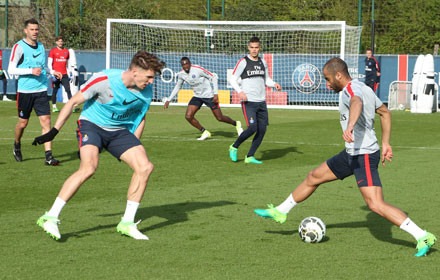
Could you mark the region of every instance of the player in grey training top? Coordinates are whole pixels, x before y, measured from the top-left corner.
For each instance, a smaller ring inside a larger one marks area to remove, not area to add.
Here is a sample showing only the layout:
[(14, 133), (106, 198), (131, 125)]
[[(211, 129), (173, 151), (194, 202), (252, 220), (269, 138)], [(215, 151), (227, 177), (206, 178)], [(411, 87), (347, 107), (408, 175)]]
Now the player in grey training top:
[(379, 114), (382, 130), (382, 162), (384, 166), (386, 160), (391, 161), (393, 155), (390, 143), (391, 127), (391, 114), (387, 107), (378, 99), (372, 89), (357, 80), (352, 80), (349, 74), (347, 65), (341, 58), (332, 58), (324, 65), (323, 73), (327, 82), (327, 86), (337, 92), (341, 92), (340, 105), (340, 120), (343, 132), (342, 136), (346, 144), (345, 149), (308, 173), (306, 179), (289, 195), (285, 201), (276, 207), (270, 204), (268, 209), (254, 209), (255, 213), (261, 217), (270, 218), (280, 223), (284, 223), (291, 209), (311, 196), (321, 184), (355, 175), (357, 184), (365, 202), (372, 211), (383, 217), (410, 234), (418, 241), (416, 257), (425, 256), (437, 239), (433, 234), (421, 229), (400, 209), (384, 201), (382, 185), (378, 171), (381, 154), (373, 128), (375, 113)]
[(170, 96), (165, 100), (164, 108), (167, 109), (171, 100), (175, 97), (185, 82), (193, 88), (194, 95), (189, 102), (185, 116), (186, 120), (194, 127), (201, 131), (202, 135), (196, 140), (204, 140), (211, 137), (211, 133), (203, 127), (195, 117), (195, 115), (200, 108), (204, 104), (212, 110), (212, 112), (218, 121), (228, 123), (235, 126), (239, 136), (243, 130), (240, 121), (236, 121), (227, 116), (223, 115), (219, 105), (218, 92), (218, 79), (217, 75), (198, 65), (192, 65), (188, 57), (182, 57), (180, 61), (183, 70), (178, 73), (178, 80)]
[(340, 96), (339, 108), (340, 114), (340, 121), (343, 131), (345, 131), (349, 124), (350, 101), (355, 95), (363, 100), (363, 110), (357, 121), (353, 131), (353, 137), (357, 141), (345, 142), (346, 152), (351, 155), (368, 154), (374, 153), (380, 149), (375, 133), (374, 126), (375, 110), (379, 108), (383, 105), (382, 101), (375, 95), (372, 95), (370, 88), (364, 86), (365, 84), (356, 79), (351, 81), (343, 90)]
[[(243, 58), (239, 60), (233, 71), (230, 82), (242, 103), (242, 109), (248, 127), (229, 148), (229, 155), (231, 160), (235, 162), (238, 161), (238, 147), (246, 140), (250, 137), (255, 134), (251, 147), (246, 156), (245, 163), (260, 164), (263, 162), (258, 160), (254, 156), (264, 137), (268, 123), (268, 115), (266, 103), (266, 87), (275, 87), (278, 91), (281, 90), (281, 86), (273, 81), (269, 76), (267, 63), (259, 56), (260, 46), (260, 41), (258, 37), (252, 37), (248, 43), (249, 54)], [(241, 86), (238, 84), (241, 78)]]

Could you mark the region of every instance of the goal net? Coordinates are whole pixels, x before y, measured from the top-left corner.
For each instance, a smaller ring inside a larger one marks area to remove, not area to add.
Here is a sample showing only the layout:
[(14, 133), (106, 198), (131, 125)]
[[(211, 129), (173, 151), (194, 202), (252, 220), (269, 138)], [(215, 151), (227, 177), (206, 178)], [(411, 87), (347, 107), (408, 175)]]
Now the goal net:
[(411, 81), (394, 81), (389, 85), (388, 107), (391, 110), (409, 110), (410, 108), (411, 95), (412, 83)]
[[(322, 67), (328, 59), (337, 56), (345, 60), (353, 78), (358, 78), (358, 57), (361, 27), (348, 26), (342, 21), (318, 22), (237, 22), (215, 21), (174, 21), (151, 20), (107, 19), (106, 56), (106, 68), (127, 68), (134, 53), (141, 49), (154, 53), (168, 64), (159, 78), (155, 79), (154, 102), (160, 102), (165, 97), (169, 96), (175, 86), (177, 73), (181, 70), (180, 57), (188, 56), (192, 63), (199, 65), (218, 75), (219, 97), (222, 106), (239, 106), (239, 101), (228, 80), (238, 60), (248, 54), (247, 43), (252, 36), (260, 37), (261, 44), (260, 56), (267, 60), (269, 76), (283, 87), (282, 91), (278, 92), (270, 88), (266, 90), (267, 103), (269, 107), (292, 108), (336, 108), (339, 96), (327, 88), (322, 72)], [(186, 105), (192, 94), (191, 87), (183, 87), (172, 103)]]
[[(436, 84), (425, 85), (422, 92), (418, 94), (414, 92), (414, 85), (412, 81), (392, 81), (389, 87), (388, 104), (388, 109), (393, 110), (403, 110), (410, 111), (414, 113), (419, 113), (423, 111), (424, 113), (433, 112), (439, 112), (439, 105), (438, 87)], [(423, 94), (424, 96), (431, 96), (426, 98), (422, 98)]]

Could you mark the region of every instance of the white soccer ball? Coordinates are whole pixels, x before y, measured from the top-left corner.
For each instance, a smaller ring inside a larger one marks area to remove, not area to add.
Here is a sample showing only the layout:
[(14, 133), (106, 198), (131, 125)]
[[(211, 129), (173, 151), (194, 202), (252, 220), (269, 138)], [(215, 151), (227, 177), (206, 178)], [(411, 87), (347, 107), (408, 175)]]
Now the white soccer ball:
[(321, 241), (325, 235), (326, 231), (326, 227), (323, 221), (320, 219), (316, 217), (308, 217), (303, 219), (299, 225), (298, 232), (300, 237), (304, 242), (309, 243), (317, 243)]
[(399, 110), (404, 110), (405, 109), (405, 105), (403, 104), (399, 104)]

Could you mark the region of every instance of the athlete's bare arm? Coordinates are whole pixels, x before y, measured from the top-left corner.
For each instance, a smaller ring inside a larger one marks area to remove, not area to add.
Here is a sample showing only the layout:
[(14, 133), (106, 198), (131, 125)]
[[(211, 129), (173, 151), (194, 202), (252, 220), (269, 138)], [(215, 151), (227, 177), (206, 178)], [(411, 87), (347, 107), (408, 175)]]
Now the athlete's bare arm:
[(391, 132), (391, 113), (388, 108), (384, 105), (382, 104), (377, 110), (376, 108), (376, 112), (380, 117), (382, 132), (382, 164), (385, 165), (385, 161), (389, 161), (391, 162), (393, 155), (392, 148), (390, 144)]

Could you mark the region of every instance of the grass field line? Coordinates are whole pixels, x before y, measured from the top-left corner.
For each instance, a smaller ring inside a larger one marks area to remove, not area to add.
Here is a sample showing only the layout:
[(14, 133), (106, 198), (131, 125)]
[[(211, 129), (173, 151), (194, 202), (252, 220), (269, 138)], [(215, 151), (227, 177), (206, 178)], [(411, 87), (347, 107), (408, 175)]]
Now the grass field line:
[[(336, 143), (325, 143), (327, 144), (320, 143), (316, 143), (293, 141), (276, 141), (264, 140), (263, 143), (267, 143), (285, 145), (299, 145), (322, 146), (342, 146), (342, 142)], [(192, 138), (179, 137), (161, 136), (144, 136), (144, 138), (158, 139), (162, 141), (174, 141), (178, 142), (185, 141), (189, 141), (200, 142)], [(440, 150), (440, 147), (415, 146), (391, 146), (395, 148), (410, 149), (433, 150)], [(231, 140), (227, 139), (212, 139), (206, 140), (210, 142), (213, 141), (220, 142), (218, 141), (225, 142), (233, 142), (235, 138)]]
[[(179, 142), (189, 142), (200, 143), (203, 141), (197, 141), (195, 137), (183, 137), (161, 136), (143, 136), (142, 139), (147, 139), (156, 141)], [(315, 143), (317, 144), (302, 142), (280, 141), (276, 141), (264, 140), (265, 143), (285, 145), (303, 145), (326, 146), (340, 146), (342, 143), (333, 143), (323, 144)], [(202, 142), (221, 142), (230, 143), (234, 142), (234, 139), (210, 139)], [(28, 142), (30, 143), (35, 138), (22, 137), (22, 144)], [(67, 138), (57, 137), (55, 141), (71, 141), (75, 138)], [(9, 142), (15, 139), (12, 137), (0, 137), (0, 141), (4, 141)]]
[[(168, 136), (146, 135), (141, 138), (158, 141), (177, 142), (198, 142), (195, 137), (188, 137)], [(264, 140), (264, 143), (282, 145), (298, 145), (305, 146), (303, 145), (316, 146), (341, 146), (343, 142), (337, 143), (314, 143), (306, 142), (284, 141), (278, 141)], [(430, 150), (436, 151), (440, 150), (440, 147), (424, 146), (405, 146), (393, 145), (392, 148), (405, 149)], [(203, 142), (219, 142), (232, 143), (235, 139), (218, 139), (212, 138)], [(75, 138), (67, 138), (57, 137), (55, 141), (71, 141)], [(4, 141), (9, 142), (15, 139), (12, 137), (1, 137), (0, 141)], [(29, 142), (33, 141), (33, 138), (22, 137), (22, 143)], [(28, 131), (34, 133), (39, 133), (36, 131)]]

